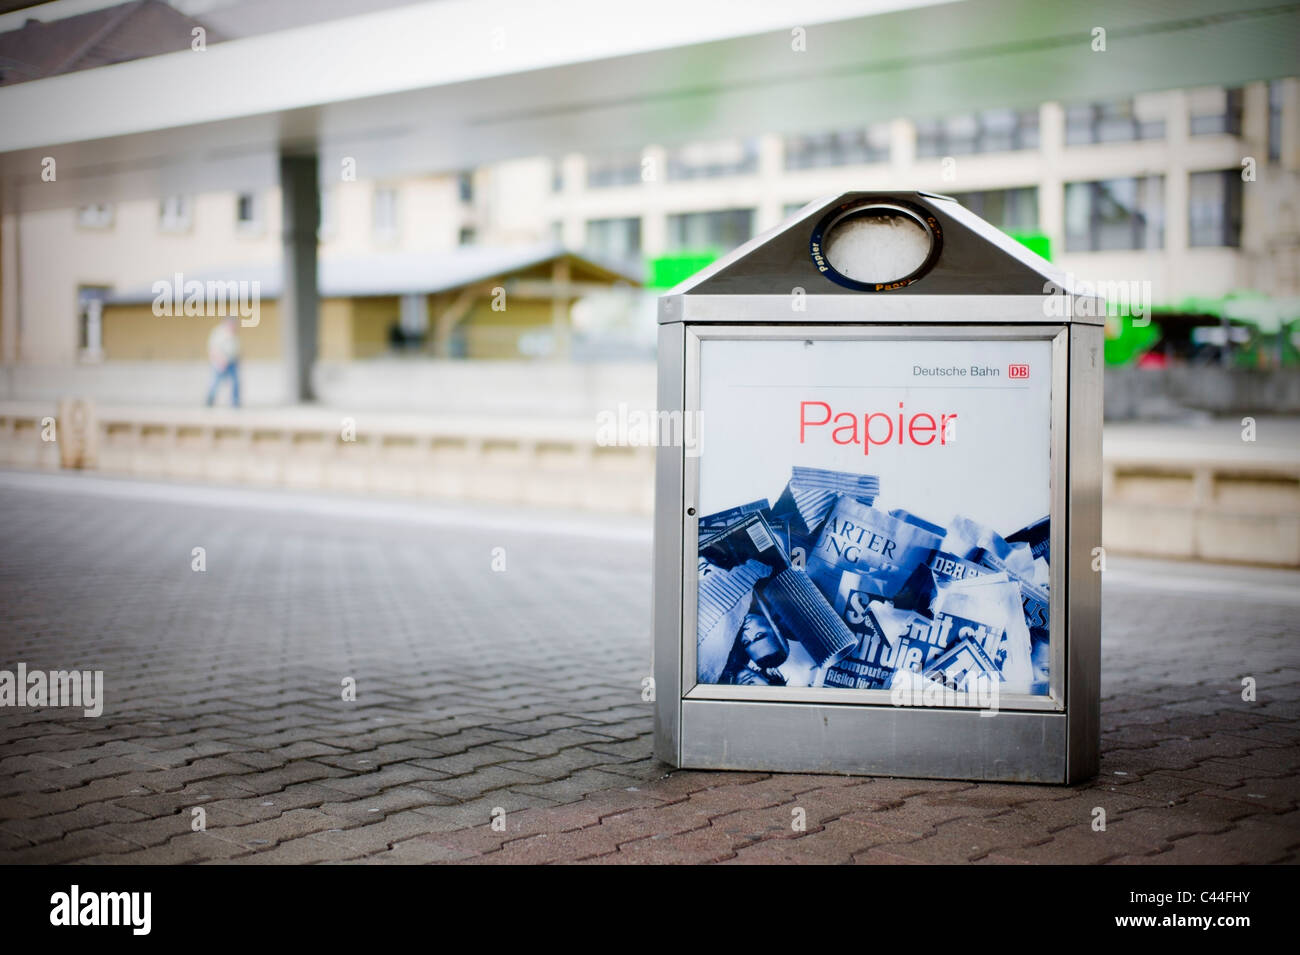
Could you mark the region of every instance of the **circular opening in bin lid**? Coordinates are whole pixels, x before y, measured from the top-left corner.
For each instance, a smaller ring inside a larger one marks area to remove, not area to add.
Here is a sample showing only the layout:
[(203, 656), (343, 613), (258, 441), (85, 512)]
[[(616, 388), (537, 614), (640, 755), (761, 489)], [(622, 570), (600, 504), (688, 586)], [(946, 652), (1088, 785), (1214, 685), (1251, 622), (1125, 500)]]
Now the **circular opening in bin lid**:
[(934, 219), (900, 203), (869, 200), (850, 208), (835, 210), (821, 221), (812, 236), (811, 249), (814, 262), (822, 272), (838, 284), (863, 291), (882, 291), (909, 285), (927, 272), (939, 254), (940, 236)]

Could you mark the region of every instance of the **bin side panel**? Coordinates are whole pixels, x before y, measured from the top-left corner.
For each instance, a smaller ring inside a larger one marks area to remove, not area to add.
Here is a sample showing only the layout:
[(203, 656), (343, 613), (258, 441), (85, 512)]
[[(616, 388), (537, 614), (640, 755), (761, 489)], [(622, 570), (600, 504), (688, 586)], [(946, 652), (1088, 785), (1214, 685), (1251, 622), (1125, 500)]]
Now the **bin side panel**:
[[(656, 452), (652, 613), (653, 652), (653, 671), (655, 683), (655, 753), (658, 758), (674, 766), (680, 765), (681, 670), (683, 577), (683, 448), (679, 446), (658, 446)], [(658, 411), (682, 413), (684, 399), (685, 331), (682, 323), (660, 325), (658, 341)]]
[(1068, 495), (1068, 616), (1067, 709), (1069, 719), (1067, 782), (1073, 783), (1095, 776), (1099, 770), (1101, 566), (1093, 549), (1101, 547), (1102, 423), (1103, 330), (1098, 326), (1076, 325), (1070, 327)]

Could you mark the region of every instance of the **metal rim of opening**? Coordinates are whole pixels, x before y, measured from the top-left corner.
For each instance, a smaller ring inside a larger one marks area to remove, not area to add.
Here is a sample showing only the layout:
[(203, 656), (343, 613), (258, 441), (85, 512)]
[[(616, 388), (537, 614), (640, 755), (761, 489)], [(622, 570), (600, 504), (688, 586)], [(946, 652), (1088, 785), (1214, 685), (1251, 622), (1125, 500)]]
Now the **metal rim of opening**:
[[(810, 237), (810, 254), (815, 265), (824, 276), (842, 286), (856, 290), (872, 292), (889, 291), (911, 285), (928, 273), (938, 259), (942, 246), (942, 233), (935, 218), (923, 210), (897, 200), (875, 199), (863, 199), (834, 209), (820, 220)], [(845, 275), (834, 268), (825, 254), (825, 239), (838, 226), (849, 219), (857, 218), (901, 216), (915, 223), (930, 240), (929, 251), (919, 266), (904, 276), (884, 282), (864, 282)]]

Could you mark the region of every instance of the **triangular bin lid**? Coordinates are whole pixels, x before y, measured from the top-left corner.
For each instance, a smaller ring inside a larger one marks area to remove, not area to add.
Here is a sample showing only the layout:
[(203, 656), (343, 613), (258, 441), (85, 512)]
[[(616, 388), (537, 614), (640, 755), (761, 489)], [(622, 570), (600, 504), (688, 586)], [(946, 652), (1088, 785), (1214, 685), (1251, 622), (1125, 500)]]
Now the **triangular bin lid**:
[[(1063, 271), (948, 197), (913, 190), (909, 192), (852, 192), (810, 203), (785, 221), (668, 291), (666, 295), (789, 295), (794, 287), (802, 288), (807, 295), (1016, 295), (1072, 294)], [(919, 270), (900, 280), (858, 282), (836, 271), (823, 255), (826, 237), (847, 220), (873, 216), (890, 216), (911, 218), (930, 233), (930, 255)]]

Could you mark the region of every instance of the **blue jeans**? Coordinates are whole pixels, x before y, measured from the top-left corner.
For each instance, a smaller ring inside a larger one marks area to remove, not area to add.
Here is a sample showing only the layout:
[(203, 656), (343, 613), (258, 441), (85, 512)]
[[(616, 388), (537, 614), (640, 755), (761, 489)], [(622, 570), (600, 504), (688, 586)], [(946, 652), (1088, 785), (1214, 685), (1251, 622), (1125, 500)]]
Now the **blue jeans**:
[(214, 370), (214, 375), (206, 402), (207, 406), (212, 406), (215, 401), (218, 389), (223, 379), (228, 377), (231, 383), (232, 407), (240, 407), (239, 392), (238, 361), (232, 361), (223, 368)]

